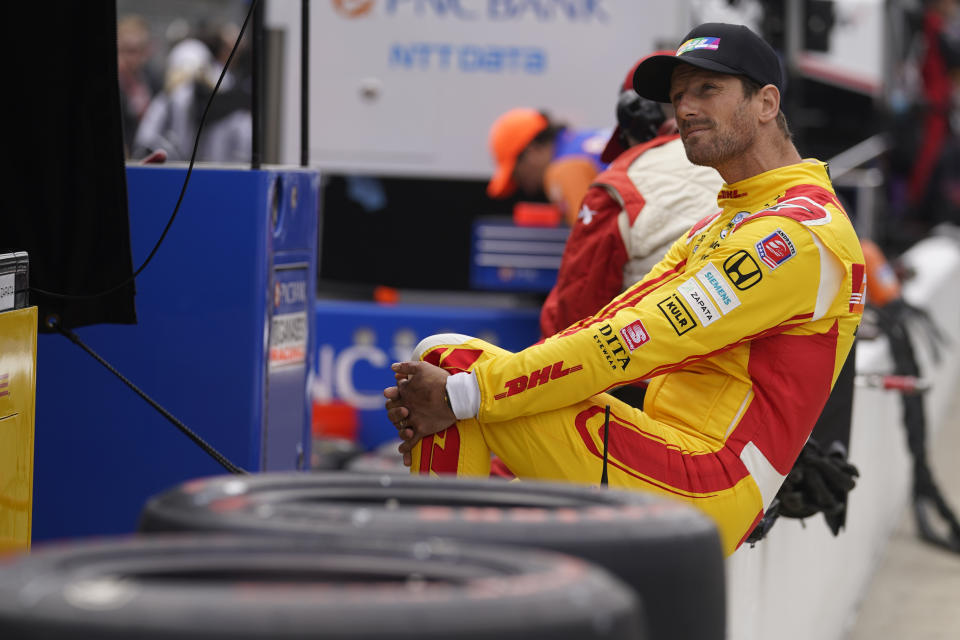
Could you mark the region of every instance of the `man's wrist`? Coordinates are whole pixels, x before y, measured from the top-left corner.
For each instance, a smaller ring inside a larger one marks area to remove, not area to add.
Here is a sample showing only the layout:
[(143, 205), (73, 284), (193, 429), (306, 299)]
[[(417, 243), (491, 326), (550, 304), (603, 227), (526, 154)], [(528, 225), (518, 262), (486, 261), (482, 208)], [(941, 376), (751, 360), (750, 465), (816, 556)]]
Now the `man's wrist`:
[(474, 372), (460, 372), (447, 377), (444, 391), (450, 407), (457, 419), (466, 419), (476, 417), (478, 413), (480, 404), (480, 396), (479, 387)]

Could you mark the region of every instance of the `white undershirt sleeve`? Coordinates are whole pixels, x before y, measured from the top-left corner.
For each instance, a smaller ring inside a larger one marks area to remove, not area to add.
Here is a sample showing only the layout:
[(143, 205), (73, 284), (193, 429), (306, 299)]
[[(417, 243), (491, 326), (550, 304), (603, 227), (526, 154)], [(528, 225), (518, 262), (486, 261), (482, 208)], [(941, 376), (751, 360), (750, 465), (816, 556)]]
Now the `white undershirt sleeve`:
[(459, 372), (448, 377), (446, 383), (446, 390), (454, 413), (457, 419), (466, 419), (476, 417), (478, 413), (481, 400), (479, 386), (475, 374), (471, 372)]

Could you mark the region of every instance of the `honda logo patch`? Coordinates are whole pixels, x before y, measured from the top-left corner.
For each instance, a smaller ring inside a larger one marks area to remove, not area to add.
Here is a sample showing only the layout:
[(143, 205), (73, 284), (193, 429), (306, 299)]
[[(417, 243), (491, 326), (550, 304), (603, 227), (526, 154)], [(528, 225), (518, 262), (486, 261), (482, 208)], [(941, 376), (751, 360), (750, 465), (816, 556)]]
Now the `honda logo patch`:
[(746, 250), (739, 250), (724, 261), (723, 266), (724, 273), (733, 285), (739, 290), (746, 290), (757, 284), (762, 278), (761, 269), (753, 257)]

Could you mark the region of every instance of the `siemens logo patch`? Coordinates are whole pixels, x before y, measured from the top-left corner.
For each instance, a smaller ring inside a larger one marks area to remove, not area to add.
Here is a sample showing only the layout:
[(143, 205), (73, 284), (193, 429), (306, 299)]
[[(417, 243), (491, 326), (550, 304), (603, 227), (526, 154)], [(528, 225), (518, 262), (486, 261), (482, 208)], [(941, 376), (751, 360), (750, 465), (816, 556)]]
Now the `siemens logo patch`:
[(548, 62), (547, 52), (544, 48), (501, 45), (483, 45), (415, 42), (390, 44), (388, 65), (393, 68), (421, 71), (456, 71), (466, 73), (515, 73), (537, 75), (546, 73)]
[(705, 287), (717, 304), (722, 314), (728, 313), (741, 304), (729, 283), (724, 277), (719, 269), (711, 262), (696, 274), (697, 280)]

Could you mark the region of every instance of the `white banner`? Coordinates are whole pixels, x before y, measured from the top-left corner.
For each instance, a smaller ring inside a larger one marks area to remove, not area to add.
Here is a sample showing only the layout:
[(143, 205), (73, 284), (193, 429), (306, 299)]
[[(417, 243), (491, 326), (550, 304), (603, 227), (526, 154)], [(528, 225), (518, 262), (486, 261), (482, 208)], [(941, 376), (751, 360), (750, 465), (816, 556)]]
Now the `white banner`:
[[(628, 0), (318, 0), (311, 3), (310, 102), (310, 164), (331, 171), (410, 175), (487, 177), (493, 170), (486, 142), (489, 126), (498, 115), (515, 106), (541, 107), (574, 128), (613, 127), (618, 88), (631, 64), (660, 46), (674, 47), (688, 27), (686, 3)], [(269, 19), (286, 30), (284, 162), (297, 162), (299, 151), (299, 3), (272, 3)]]

